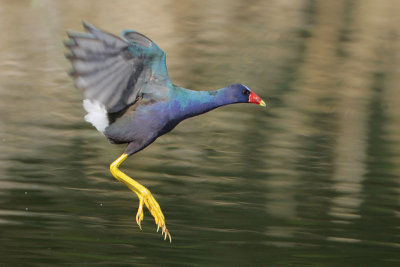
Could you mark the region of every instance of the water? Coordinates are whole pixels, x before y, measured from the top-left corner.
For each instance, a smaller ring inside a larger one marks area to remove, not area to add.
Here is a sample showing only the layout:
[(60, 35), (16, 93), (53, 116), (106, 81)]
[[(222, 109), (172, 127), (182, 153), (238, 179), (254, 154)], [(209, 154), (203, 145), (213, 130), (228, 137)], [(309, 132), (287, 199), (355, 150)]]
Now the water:
[[(396, 1), (166, 1), (53, 1), (1, 1), (0, 9), (0, 266), (117, 265), (150, 266), (400, 266), (400, 223), (399, 172), (400, 149), (399, 28), (400, 4)], [(82, 30), (82, 19), (116, 34), (128, 27), (150, 36), (166, 52), (170, 76), (175, 84), (192, 89), (217, 89), (232, 83), (243, 82), (268, 101), (267, 111), (255, 105), (231, 105), (183, 122), (176, 129), (124, 163), (121, 168), (151, 190), (163, 209), (173, 240), (172, 244), (162, 240), (149, 213), (145, 212), (142, 232), (136, 224), (135, 218), (138, 202), (136, 196), (111, 176), (107, 166), (124, 150), (124, 146), (111, 145), (83, 119), (81, 96), (66, 73), (69, 65), (62, 55), (65, 51), (62, 44), (67, 29)]]

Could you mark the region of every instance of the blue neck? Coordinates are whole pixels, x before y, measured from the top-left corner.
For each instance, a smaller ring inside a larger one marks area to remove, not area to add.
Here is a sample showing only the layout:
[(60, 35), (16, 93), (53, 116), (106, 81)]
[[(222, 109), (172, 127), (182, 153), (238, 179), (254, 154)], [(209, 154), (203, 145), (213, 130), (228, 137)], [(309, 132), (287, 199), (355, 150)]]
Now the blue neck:
[(218, 107), (230, 104), (235, 103), (229, 95), (228, 90), (224, 88), (214, 91), (195, 91), (179, 87), (175, 87), (174, 94), (175, 100), (175, 104), (173, 106), (174, 112), (179, 113), (177, 114), (183, 121), (183, 119), (195, 116), (209, 111)]

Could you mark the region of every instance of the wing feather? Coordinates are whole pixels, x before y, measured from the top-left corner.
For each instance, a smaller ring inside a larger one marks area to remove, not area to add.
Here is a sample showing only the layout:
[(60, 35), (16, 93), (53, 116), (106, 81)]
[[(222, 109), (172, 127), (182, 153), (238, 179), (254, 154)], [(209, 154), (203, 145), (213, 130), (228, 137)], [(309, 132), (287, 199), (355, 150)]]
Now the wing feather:
[(73, 69), (71, 75), (75, 80), (75, 86), (79, 89), (83, 90), (84, 95), (87, 99), (101, 103), (109, 113), (119, 112), (136, 101), (141, 91), (141, 85), (137, 83), (141, 79), (148, 79), (151, 69), (152, 61), (162, 59), (163, 51), (148, 38), (142, 34), (132, 31), (125, 31), (122, 38), (101, 30), (89, 24), (84, 22), (84, 27), (87, 33), (68, 32), (70, 40), (65, 44), (70, 53), (67, 57), (70, 61)]

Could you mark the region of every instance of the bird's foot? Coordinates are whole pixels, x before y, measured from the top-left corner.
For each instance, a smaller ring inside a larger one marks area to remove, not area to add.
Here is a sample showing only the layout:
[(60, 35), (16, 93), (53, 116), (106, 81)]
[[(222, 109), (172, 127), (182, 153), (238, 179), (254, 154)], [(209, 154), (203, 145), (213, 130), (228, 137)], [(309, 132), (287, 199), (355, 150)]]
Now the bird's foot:
[(122, 182), (138, 196), (139, 200), (139, 206), (138, 211), (136, 217), (136, 221), (141, 230), (141, 223), (143, 220), (143, 204), (147, 207), (154, 218), (157, 225), (157, 233), (161, 227), (164, 238), (164, 241), (168, 237), (171, 243), (172, 239), (171, 236), (166, 227), (165, 220), (164, 216), (159, 205), (152, 195), (150, 191), (146, 188), (118, 169), (119, 165), (129, 156), (124, 153), (118, 158), (110, 165), (110, 170), (113, 176), (118, 180)]
[(157, 232), (158, 232), (160, 228), (164, 237), (164, 240), (168, 237), (171, 243), (172, 239), (171, 236), (167, 228), (166, 229), (165, 219), (160, 207), (158, 203), (155, 199), (151, 193), (147, 188), (144, 187), (140, 189), (140, 193), (138, 194), (137, 192), (139, 199), (139, 206), (138, 211), (136, 217), (136, 221), (140, 228), (141, 230), (141, 223), (143, 220), (143, 205), (144, 203), (154, 218), (157, 225)]

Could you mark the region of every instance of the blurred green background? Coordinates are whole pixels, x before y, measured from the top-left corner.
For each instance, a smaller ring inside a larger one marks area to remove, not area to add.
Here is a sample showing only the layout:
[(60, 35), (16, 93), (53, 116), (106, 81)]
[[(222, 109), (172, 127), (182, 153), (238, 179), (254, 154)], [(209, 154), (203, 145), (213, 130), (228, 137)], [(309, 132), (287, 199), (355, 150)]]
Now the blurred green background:
[[(106, 1), (0, 0), (0, 266), (57, 266), (61, 265), (98, 266), (400, 266), (400, 72), (400, 0), (308, 0), (128, 1)], [(182, 87), (206, 90), (217, 89), (236, 82), (244, 83), (267, 101), (267, 111), (255, 105), (231, 105), (183, 122), (176, 129), (124, 163), (121, 169), (152, 190), (163, 210), (174, 242), (164, 242), (147, 210), (141, 232), (135, 222), (138, 200), (127, 188), (112, 177), (108, 165), (124, 150), (124, 146), (112, 145), (83, 119), (82, 96), (65, 72), (71, 67), (64, 57), (65, 49), (62, 44), (66, 30), (82, 31), (82, 19), (117, 35), (124, 29), (133, 29), (147, 35), (165, 51), (171, 80)]]

